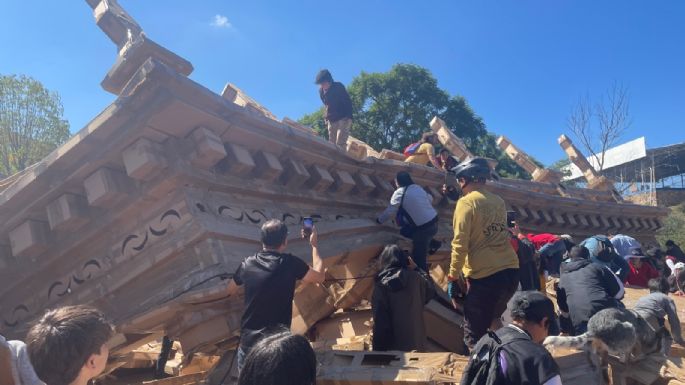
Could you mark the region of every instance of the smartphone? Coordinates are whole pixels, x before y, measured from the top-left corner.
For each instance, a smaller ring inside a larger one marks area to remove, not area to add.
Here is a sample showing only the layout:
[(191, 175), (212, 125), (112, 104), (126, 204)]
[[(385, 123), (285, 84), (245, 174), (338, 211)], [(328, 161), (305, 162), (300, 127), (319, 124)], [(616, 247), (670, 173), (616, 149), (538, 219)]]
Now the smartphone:
[(310, 217), (303, 217), (302, 227), (304, 231), (305, 237), (309, 237), (311, 235), (313, 226), (314, 226), (313, 219)]
[(516, 219), (518, 219), (518, 213), (514, 211), (507, 211), (507, 225), (510, 229), (511, 228), (515, 227), (516, 223)]

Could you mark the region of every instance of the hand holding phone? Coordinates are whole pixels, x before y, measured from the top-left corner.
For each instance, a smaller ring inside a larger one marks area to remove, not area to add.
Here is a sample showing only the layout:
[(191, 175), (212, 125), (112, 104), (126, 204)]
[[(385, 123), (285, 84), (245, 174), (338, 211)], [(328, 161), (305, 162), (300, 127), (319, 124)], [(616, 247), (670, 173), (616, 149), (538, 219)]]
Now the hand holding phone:
[(302, 223), (302, 230), (303, 238), (307, 238), (308, 237), (312, 234), (312, 230), (314, 225), (313, 220), (311, 217), (304, 217)]

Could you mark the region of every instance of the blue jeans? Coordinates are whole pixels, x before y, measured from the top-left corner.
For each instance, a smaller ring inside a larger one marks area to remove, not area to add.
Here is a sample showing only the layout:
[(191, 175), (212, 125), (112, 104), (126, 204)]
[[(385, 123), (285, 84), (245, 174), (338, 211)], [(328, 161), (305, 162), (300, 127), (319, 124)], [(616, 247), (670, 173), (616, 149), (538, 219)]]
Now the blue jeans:
[(560, 266), (563, 258), (563, 254), (566, 252), (566, 248), (565, 244), (562, 239), (552, 243), (550, 243), (545, 245), (540, 248), (539, 252), (541, 260), (541, 263), (550, 275), (554, 275), (558, 276), (560, 272)]
[(412, 252), (411, 256), (417, 266), (424, 271), (428, 271), (427, 260), (431, 239), (438, 233), (438, 223), (437, 218), (429, 222), (414, 229), (412, 236)]

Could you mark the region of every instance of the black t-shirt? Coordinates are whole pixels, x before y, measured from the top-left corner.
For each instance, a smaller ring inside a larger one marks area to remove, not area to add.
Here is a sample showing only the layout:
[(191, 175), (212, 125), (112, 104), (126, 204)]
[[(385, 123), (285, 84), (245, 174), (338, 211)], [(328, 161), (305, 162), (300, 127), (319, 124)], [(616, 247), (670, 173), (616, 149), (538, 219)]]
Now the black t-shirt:
[(510, 325), (497, 331), (496, 334), (503, 340), (514, 340), (502, 348), (502, 352), (500, 352), (500, 361), (507, 383), (524, 385), (533, 384), (538, 385), (543, 384), (561, 373), (559, 367), (549, 352), (542, 346), (533, 342), (528, 334), (524, 331), (514, 326)]
[(256, 255), (248, 257), (244, 260), (236, 271), (233, 278), (237, 285), (245, 287), (245, 310), (241, 323), (241, 346), (246, 353), (258, 340), (264, 331), (281, 325), (289, 329), (292, 319), (292, 303), (296, 281), (302, 279), (308, 271), (309, 267), (306, 263), (297, 257), (290, 254), (283, 254), (271, 251), (260, 251)]

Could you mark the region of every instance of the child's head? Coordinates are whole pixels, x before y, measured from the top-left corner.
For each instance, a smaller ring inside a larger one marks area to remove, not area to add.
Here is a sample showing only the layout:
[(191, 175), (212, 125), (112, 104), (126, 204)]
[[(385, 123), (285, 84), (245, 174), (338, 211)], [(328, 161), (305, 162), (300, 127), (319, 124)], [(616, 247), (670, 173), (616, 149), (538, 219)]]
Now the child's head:
[(31, 362), (39, 378), (49, 385), (68, 385), (80, 378), (87, 380), (100, 374), (104, 370), (109, 353), (106, 343), (113, 335), (113, 327), (99, 310), (86, 306), (68, 306), (48, 311), (29, 331), (26, 338), (27, 347)]

